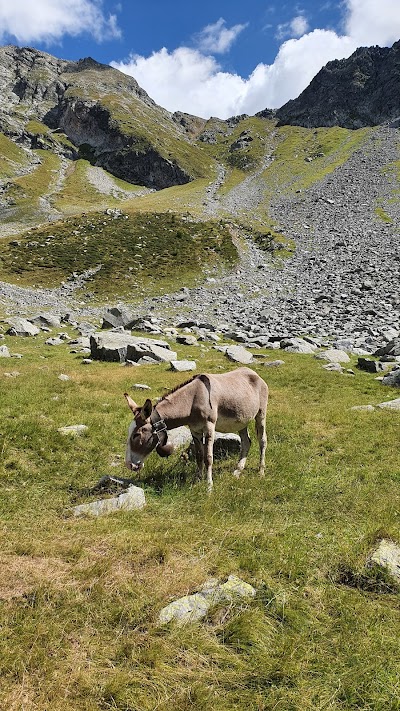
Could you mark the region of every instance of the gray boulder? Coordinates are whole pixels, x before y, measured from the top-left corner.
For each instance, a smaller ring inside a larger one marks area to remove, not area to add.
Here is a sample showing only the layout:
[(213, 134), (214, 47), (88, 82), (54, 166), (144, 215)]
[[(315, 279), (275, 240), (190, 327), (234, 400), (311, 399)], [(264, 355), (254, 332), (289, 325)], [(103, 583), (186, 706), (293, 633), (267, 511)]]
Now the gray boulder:
[(225, 583), (220, 583), (215, 578), (209, 581), (195, 594), (183, 597), (169, 604), (160, 611), (159, 620), (160, 624), (167, 624), (173, 621), (180, 625), (188, 623), (192, 623), (203, 619), (207, 614), (210, 608), (217, 604), (233, 604), (240, 599), (249, 600), (253, 598), (256, 594), (255, 588), (234, 575), (230, 575)]
[(2, 345), (1, 347), (0, 345), (0, 357), (10, 357), (10, 353), (8, 348), (6, 345)]
[(106, 311), (102, 318), (102, 322), (101, 329), (107, 329), (112, 328), (121, 327), (125, 329), (130, 329), (135, 321), (135, 317), (125, 309), (121, 307), (112, 307)]
[(400, 411), (400, 398), (399, 398), (392, 400), (383, 402), (378, 404), (377, 407), (381, 409), (388, 409), (393, 410)]
[(14, 317), (6, 320), (10, 327), (6, 332), (8, 335), (26, 337), (39, 335), (40, 329), (35, 325), (26, 319), (18, 317)]
[(386, 355), (399, 356), (400, 354), (400, 337), (398, 337), (393, 339), (388, 343), (377, 350), (374, 354), (376, 356), (382, 356)]
[(377, 565), (383, 568), (394, 578), (396, 582), (400, 583), (400, 547), (392, 541), (384, 539), (382, 539), (377, 548), (371, 555), (369, 560), (369, 564)]
[(381, 362), (362, 357), (358, 357), (357, 368), (366, 372), (375, 373), (384, 371), (384, 366)]
[(343, 350), (331, 348), (330, 349), (324, 350), (317, 353), (313, 356), (317, 359), (328, 361), (328, 363), (337, 364), (350, 362), (350, 359), (347, 353)]
[(195, 361), (185, 360), (172, 360), (171, 363), (171, 370), (175, 371), (176, 372), (181, 372), (192, 371), (196, 370), (197, 366)]
[[(170, 350), (169, 344), (165, 342), (156, 342), (151, 339), (136, 339), (136, 342), (132, 343), (130, 342), (127, 347), (127, 354), (126, 358), (135, 362), (143, 362), (143, 359), (151, 358), (153, 362), (169, 362), (177, 360), (177, 352)], [(163, 345), (159, 345), (159, 343), (163, 343)]]
[(113, 498), (103, 499), (80, 505), (74, 507), (73, 512), (75, 516), (90, 515), (95, 516), (99, 516), (111, 513), (115, 511), (123, 510), (128, 511), (142, 509), (146, 504), (144, 492), (142, 488), (132, 485), (123, 493)]
[(232, 345), (234, 346), (228, 346), (225, 351), (225, 354), (229, 360), (246, 365), (253, 363), (253, 357), (252, 353), (247, 350), (242, 346)]
[(28, 319), (30, 322), (38, 326), (38, 327), (59, 328), (61, 324), (61, 320), (60, 320), (59, 316), (49, 313), (42, 313)]
[(394, 369), (385, 375), (382, 380), (382, 384), (388, 386), (396, 387), (400, 387), (400, 368), (398, 368)]
[(294, 353), (313, 354), (317, 350), (317, 346), (310, 343), (301, 338), (291, 338), (289, 339), (282, 339), (280, 342), (280, 348), (288, 352)]
[(191, 335), (178, 335), (176, 338), (176, 342), (183, 345), (193, 346), (198, 344), (197, 339), (195, 336)]

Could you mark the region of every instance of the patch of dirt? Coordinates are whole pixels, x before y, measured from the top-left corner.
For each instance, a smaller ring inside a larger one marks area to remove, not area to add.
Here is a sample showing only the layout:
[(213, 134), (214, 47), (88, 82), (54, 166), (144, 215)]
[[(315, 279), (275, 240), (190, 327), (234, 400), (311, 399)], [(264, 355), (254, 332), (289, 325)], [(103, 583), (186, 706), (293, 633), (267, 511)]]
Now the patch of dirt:
[(43, 558), (36, 556), (0, 555), (0, 567), (1, 571), (0, 584), (0, 600), (9, 601), (13, 599), (22, 597), (31, 593), (40, 585), (49, 584), (54, 588), (58, 590), (65, 588), (66, 584), (73, 584), (70, 574), (71, 566), (58, 558)]

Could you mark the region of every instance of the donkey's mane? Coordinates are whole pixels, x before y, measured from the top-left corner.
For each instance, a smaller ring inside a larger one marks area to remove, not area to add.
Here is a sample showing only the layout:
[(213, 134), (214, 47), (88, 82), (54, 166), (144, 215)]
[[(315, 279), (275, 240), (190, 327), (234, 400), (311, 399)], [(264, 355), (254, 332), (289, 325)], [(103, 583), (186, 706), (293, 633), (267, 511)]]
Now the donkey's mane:
[(168, 398), (168, 396), (174, 393), (188, 384), (194, 381), (194, 380), (202, 377), (201, 374), (197, 374), (185, 382), (179, 384), (174, 388), (160, 398), (159, 402), (163, 401), (164, 399)]

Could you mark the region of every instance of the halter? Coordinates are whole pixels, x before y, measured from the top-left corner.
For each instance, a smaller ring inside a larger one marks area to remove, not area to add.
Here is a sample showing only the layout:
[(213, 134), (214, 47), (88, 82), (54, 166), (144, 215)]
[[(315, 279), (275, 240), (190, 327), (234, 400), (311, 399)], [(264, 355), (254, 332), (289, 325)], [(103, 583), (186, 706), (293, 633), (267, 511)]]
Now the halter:
[(157, 436), (158, 440), (158, 445), (155, 447), (164, 446), (168, 440), (167, 427), (165, 421), (161, 417), (156, 409), (154, 407), (150, 417), (150, 422), (152, 426), (152, 432)]

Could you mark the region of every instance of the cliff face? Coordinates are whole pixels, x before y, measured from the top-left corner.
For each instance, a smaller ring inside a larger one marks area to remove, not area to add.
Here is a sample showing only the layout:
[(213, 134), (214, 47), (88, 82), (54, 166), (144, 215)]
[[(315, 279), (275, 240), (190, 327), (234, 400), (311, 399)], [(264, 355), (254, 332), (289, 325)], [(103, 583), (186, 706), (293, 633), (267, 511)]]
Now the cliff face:
[[(108, 66), (89, 58), (72, 63), (33, 49), (8, 46), (0, 48), (0, 132), (29, 148), (43, 147), (74, 159), (83, 153), (95, 165), (104, 167), (125, 180), (157, 189), (188, 182), (202, 172), (201, 160), (198, 149), (190, 143), (186, 131), (167, 111), (156, 105), (135, 80)], [(64, 135), (68, 140), (59, 140)]]
[(337, 126), (354, 129), (367, 126), (371, 126), (393, 121), (400, 116), (400, 40), (390, 48), (371, 47), (357, 49), (348, 59), (332, 61), (323, 67), (297, 99), (288, 102), (276, 112), (280, 125), (286, 124), (297, 125), (306, 127)]

